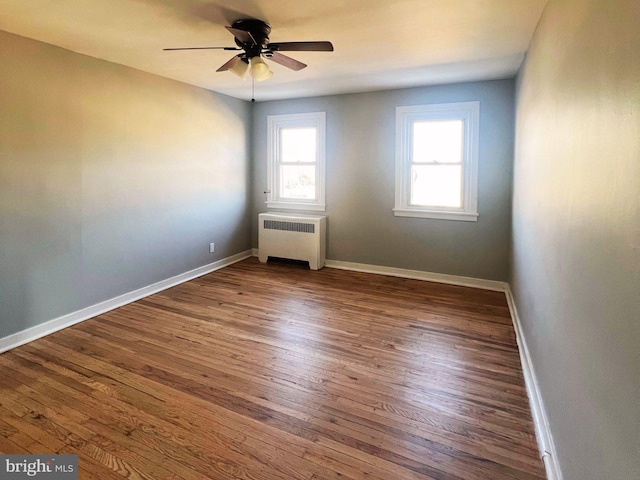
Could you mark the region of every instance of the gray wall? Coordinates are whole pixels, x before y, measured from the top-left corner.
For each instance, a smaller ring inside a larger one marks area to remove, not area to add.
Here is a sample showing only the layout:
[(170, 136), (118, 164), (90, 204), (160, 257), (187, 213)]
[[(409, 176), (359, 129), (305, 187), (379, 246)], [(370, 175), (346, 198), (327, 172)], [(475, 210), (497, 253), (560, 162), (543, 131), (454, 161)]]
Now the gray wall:
[[(167, 278), (250, 248), (249, 153), (250, 103), (241, 101), (0, 31), (0, 267), (0, 337)], [(216, 254), (208, 254), (208, 242), (216, 242)]]
[(636, 0), (601, 1), (595, 0), (550, 0), (519, 76), (517, 99), (517, 121), (513, 221), (513, 250), (511, 282), (564, 474), (565, 480), (640, 479), (640, 48), (640, 3)]
[[(336, 260), (395, 267), (497, 280), (506, 280), (508, 271), (514, 117), (514, 82), (510, 80), (484, 82), (256, 103), (253, 116), (253, 246), (257, 248), (257, 214), (265, 211), (267, 115), (327, 111), (327, 169), (326, 196), (328, 223), (327, 257)], [(481, 101), (479, 160), (479, 222), (468, 222), (400, 217), (394, 217), (395, 106), (466, 101)]]

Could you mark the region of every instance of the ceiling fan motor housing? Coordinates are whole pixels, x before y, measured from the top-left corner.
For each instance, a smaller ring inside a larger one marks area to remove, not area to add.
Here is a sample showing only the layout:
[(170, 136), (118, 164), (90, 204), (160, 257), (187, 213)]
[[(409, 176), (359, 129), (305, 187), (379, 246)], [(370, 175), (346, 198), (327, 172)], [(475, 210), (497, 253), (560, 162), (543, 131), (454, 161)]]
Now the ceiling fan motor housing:
[(235, 43), (246, 51), (248, 58), (259, 56), (269, 43), (269, 35), (271, 31), (271, 27), (266, 23), (260, 20), (254, 19), (242, 19), (234, 22), (233, 21), (232, 28), (248, 32), (255, 42), (244, 42), (235, 37)]

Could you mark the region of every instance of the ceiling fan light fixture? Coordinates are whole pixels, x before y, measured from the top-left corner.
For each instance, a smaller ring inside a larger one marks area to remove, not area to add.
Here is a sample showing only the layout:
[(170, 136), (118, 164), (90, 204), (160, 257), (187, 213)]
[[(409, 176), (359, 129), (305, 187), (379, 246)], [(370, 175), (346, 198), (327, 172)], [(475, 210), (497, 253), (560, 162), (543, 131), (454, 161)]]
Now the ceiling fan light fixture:
[(249, 70), (249, 64), (244, 60), (240, 59), (240, 61), (237, 61), (233, 67), (229, 68), (229, 71), (241, 78), (244, 79), (248, 70)]
[(273, 74), (269, 67), (260, 56), (255, 56), (250, 59), (250, 73), (253, 78), (257, 81), (263, 81), (269, 79)]

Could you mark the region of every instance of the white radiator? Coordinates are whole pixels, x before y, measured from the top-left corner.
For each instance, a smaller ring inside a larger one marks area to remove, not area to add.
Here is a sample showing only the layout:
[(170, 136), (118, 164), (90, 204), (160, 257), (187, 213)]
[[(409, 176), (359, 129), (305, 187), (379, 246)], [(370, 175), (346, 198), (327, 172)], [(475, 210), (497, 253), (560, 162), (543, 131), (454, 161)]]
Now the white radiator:
[(317, 270), (323, 267), (325, 263), (326, 247), (326, 216), (301, 215), (291, 214), (264, 213), (259, 215), (259, 262), (267, 262), (269, 256), (297, 260), (308, 261), (311, 269)]

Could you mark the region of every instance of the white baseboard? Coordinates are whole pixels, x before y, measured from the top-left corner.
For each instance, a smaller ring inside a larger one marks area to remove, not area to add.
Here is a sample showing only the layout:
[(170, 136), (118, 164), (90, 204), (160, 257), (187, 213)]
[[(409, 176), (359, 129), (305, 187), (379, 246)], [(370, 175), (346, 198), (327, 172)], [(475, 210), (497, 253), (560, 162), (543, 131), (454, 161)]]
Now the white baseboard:
[(544, 463), (548, 480), (561, 480), (563, 479), (557, 455), (546, 412), (530, 355), (516, 306), (511, 288), (507, 285), (505, 292), (513, 323), (516, 336), (525, 383), (529, 399), (540, 453)]
[(454, 285), (471, 287), (489, 290), (504, 292), (508, 285), (504, 282), (452, 275), (443, 274), (414, 270), (391, 267), (348, 262), (327, 259), (325, 263), (325, 267), (347, 270), (385, 275)]
[(85, 308), (7, 336), (0, 339), (0, 353), (6, 351), (81, 322), (174, 286), (212, 272), (250, 257), (253, 251), (248, 250), (186, 272), (153, 284)]
[[(389, 276), (435, 282), (460, 286), (465, 286), (502, 292), (506, 291), (508, 284), (504, 282), (467, 277), (436, 273), (392, 267), (358, 263), (327, 259), (325, 262), (325, 267), (366, 273), (371, 273)], [(259, 257), (259, 248), (252, 248), (252, 256)]]

